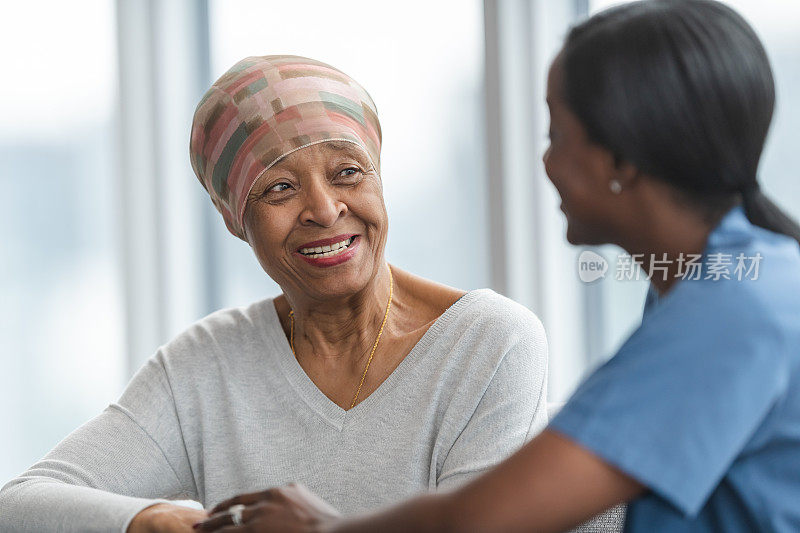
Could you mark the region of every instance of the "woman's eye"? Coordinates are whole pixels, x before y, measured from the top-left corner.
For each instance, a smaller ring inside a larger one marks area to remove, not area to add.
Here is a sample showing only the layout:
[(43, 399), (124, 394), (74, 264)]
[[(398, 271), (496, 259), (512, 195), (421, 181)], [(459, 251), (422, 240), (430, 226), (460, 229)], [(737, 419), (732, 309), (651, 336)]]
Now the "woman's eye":
[(274, 185), (270, 188), (267, 190), (270, 192), (281, 192), (290, 188), (290, 185), (286, 183), (282, 182)]
[(354, 167), (348, 167), (339, 172), (338, 177), (344, 180), (349, 182), (355, 180), (361, 173), (361, 169)]

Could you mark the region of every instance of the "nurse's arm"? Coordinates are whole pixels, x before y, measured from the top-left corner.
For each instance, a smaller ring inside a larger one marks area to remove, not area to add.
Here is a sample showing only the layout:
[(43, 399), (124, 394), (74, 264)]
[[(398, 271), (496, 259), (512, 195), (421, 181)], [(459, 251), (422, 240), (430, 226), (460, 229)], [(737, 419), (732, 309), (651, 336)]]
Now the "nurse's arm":
[(337, 523), (324, 531), (332, 533), (385, 532), (471, 532), (562, 531), (577, 526), (597, 514), (617, 504), (629, 501), (644, 492), (645, 488), (639, 483), (569, 439), (552, 430), (546, 430), (501, 464), (458, 490), (450, 493), (425, 495), (382, 512)]

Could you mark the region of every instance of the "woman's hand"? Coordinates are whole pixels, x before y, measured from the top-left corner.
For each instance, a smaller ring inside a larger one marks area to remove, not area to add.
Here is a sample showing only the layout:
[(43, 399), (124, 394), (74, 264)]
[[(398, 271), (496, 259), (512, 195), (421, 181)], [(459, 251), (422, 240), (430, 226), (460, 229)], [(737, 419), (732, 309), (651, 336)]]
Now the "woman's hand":
[[(272, 532), (289, 533), (311, 533), (319, 531), (321, 526), (340, 517), (340, 513), (326, 502), (301, 485), (291, 484), (280, 488), (273, 488), (259, 492), (240, 495), (220, 503), (211, 510), (209, 518), (197, 526), (197, 531), (246, 531), (262, 533)], [(242, 525), (238, 527), (234, 526), (232, 516), (228, 510), (233, 505), (244, 505), (242, 512)]]
[(194, 531), (191, 527), (200, 520), (208, 519), (208, 514), (205, 510), (170, 504), (162, 503), (145, 508), (135, 516), (127, 529), (127, 533), (185, 533)]

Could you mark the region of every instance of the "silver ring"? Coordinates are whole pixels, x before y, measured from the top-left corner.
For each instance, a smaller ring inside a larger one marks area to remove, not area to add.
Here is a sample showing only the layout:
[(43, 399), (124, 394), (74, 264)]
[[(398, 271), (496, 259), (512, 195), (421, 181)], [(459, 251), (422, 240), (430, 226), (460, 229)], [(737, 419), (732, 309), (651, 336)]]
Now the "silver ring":
[(240, 526), (243, 524), (242, 517), (242, 513), (246, 506), (242, 504), (238, 504), (230, 507), (229, 510), (229, 514), (231, 515), (233, 526)]

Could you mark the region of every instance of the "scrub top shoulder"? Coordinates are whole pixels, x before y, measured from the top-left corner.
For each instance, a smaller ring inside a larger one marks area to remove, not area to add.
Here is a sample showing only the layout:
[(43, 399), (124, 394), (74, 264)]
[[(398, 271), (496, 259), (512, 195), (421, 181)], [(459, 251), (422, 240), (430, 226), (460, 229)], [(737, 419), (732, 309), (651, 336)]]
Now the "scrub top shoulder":
[(651, 489), (628, 506), (625, 531), (712, 531), (800, 531), (800, 308), (800, 249), (796, 241), (750, 224), (740, 205), (728, 212), (708, 238), (699, 276), (679, 280), (666, 295), (660, 296), (650, 287), (641, 325), (610, 360), (588, 376), (549, 427), (563, 434)]

